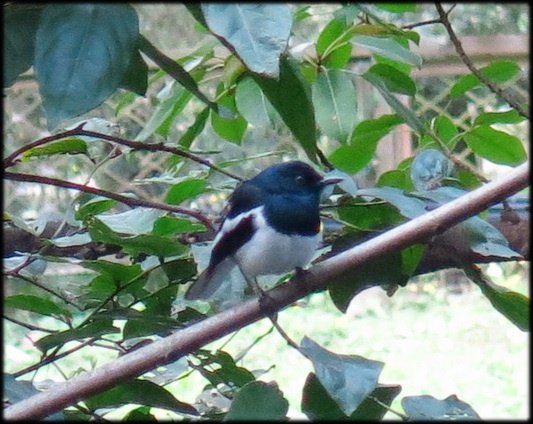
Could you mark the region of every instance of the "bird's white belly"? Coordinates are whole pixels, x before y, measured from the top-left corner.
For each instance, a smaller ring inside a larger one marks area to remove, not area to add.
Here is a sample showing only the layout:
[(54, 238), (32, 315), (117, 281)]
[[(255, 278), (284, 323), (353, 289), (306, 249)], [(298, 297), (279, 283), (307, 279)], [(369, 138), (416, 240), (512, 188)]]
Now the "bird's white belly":
[(282, 274), (293, 270), (297, 267), (303, 267), (307, 265), (312, 258), (321, 240), (321, 233), (311, 236), (286, 235), (277, 232), (267, 225), (262, 213), (255, 214), (255, 218), (254, 222), (258, 229), (254, 235), (245, 245), (245, 246), (237, 251), (236, 256), (237, 260), (245, 274), (253, 279), (256, 275), (278, 274)]

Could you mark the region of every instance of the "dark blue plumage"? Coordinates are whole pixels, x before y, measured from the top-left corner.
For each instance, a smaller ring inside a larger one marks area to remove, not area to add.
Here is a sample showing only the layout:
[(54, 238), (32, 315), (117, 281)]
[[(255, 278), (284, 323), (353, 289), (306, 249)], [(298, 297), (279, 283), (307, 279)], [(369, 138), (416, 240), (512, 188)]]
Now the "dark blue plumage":
[(259, 275), (272, 274), (281, 274), (306, 265), (311, 259), (320, 241), (320, 228), (319, 203), (321, 191), (326, 185), (336, 183), (340, 179), (326, 179), (307, 164), (299, 161), (292, 161), (269, 167), (250, 180), (244, 182), (236, 188), (229, 200), (229, 210), (213, 243), (213, 247), (209, 264), (185, 295), (187, 299), (205, 299), (210, 297), (222, 283), (232, 269), (237, 265), (247, 278), (254, 278)]

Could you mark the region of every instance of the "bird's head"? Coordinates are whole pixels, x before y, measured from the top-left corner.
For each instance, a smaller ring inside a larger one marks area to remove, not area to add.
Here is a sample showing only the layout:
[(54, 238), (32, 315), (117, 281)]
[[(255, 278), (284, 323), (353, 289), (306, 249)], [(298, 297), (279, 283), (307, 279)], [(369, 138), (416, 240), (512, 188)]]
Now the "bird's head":
[(325, 186), (339, 182), (342, 179), (334, 178), (325, 178), (309, 165), (300, 161), (291, 161), (272, 166), (266, 169), (249, 181), (270, 193), (291, 193), (303, 195), (308, 194), (319, 194)]

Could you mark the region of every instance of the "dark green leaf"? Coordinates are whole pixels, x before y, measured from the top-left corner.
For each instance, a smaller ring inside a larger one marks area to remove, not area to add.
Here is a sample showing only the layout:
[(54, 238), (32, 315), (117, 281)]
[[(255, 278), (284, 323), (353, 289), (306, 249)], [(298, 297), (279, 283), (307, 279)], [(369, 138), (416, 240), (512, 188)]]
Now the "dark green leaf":
[(182, 135), (178, 143), (181, 147), (189, 148), (194, 140), (203, 130), (207, 121), (210, 112), (210, 108), (206, 107), (200, 112), (196, 116), (195, 120), (192, 125), (188, 127), (187, 131)]
[(70, 317), (71, 315), (70, 311), (59, 306), (50, 300), (45, 298), (32, 295), (15, 295), (4, 298), (4, 306), (29, 311), (48, 316), (61, 316), (61, 315)]
[(412, 276), (416, 270), (420, 261), (421, 260), (426, 248), (426, 246), (422, 244), (416, 244), (401, 250), (402, 266), (402, 274), (408, 276)]
[(43, 337), (34, 343), (36, 347), (43, 352), (46, 352), (50, 349), (56, 346), (61, 345), (73, 340), (79, 341), (86, 338), (98, 337), (102, 335), (121, 332), (118, 328), (113, 326), (112, 320), (99, 320), (87, 324), (80, 328), (76, 328), (53, 334)]
[(196, 274), (196, 267), (195, 262), (191, 259), (179, 259), (175, 260), (169, 261), (161, 265), (168, 278), (170, 282), (179, 281), (187, 281), (191, 278)]
[(53, 128), (62, 120), (74, 117), (93, 109), (100, 104), (118, 88), (134, 54), (139, 30), (137, 13), (133, 7), (127, 4), (53, 4), (46, 7), (42, 14), (36, 39), (35, 52), (35, 68), (45, 109), (47, 113), (49, 127)]
[(371, 398), (375, 398), (384, 404), (390, 406), (395, 397), (401, 392), (401, 386), (395, 385), (385, 385), (379, 384), (372, 392), (359, 406), (350, 416), (345, 415), (335, 401), (331, 398), (326, 390), (318, 380), (315, 374), (310, 373), (306, 380), (303, 391), (301, 409), (311, 421), (352, 420), (363, 420), (374, 421), (381, 420), (388, 411), (385, 407), (376, 402)]
[(503, 124), (517, 124), (524, 121), (527, 118), (521, 116), (516, 110), (512, 109), (507, 111), (501, 112), (486, 112), (479, 114), (476, 118), (474, 122), (474, 126), (480, 125)]
[(415, 95), (417, 90), (416, 85), (410, 77), (397, 69), (389, 65), (381, 63), (379, 63), (372, 66), (367, 72), (372, 74), (383, 82), (384, 86), (391, 92), (394, 92), (411, 96)]
[(158, 422), (157, 418), (152, 414), (150, 412), (151, 407), (143, 406), (132, 410), (121, 420), (124, 421), (135, 421), (140, 422), (138, 421), (144, 422), (151, 421)]
[(422, 65), (422, 58), (418, 54), (411, 51), (392, 38), (385, 38), (362, 35), (358, 35), (354, 37), (353, 42), (358, 45), (366, 48), (375, 53), (396, 61), (419, 67)]
[(284, 398), (282, 393), (275, 382), (267, 383), (260, 381), (252, 381), (244, 386), (238, 391), (224, 420), (240, 420), (253, 421), (257, 420), (280, 421), (285, 421), (288, 410), (288, 401)]
[(194, 232), (205, 231), (205, 226), (200, 224), (196, 223), (184, 218), (168, 217), (159, 217), (154, 223), (153, 232), (154, 234), (164, 236), (176, 234)]
[(409, 171), (405, 170), (393, 169), (395, 170), (386, 171), (380, 175), (376, 184), (377, 187), (393, 187), (401, 190), (407, 192), (413, 191), (414, 187), (410, 177)]
[(464, 269), (467, 276), (480, 288), (482, 292), (489, 300), (495, 309), (501, 313), (515, 325), (523, 331), (529, 331), (530, 302), (526, 296), (508, 289), (506, 287), (500, 286), (494, 283), (488, 278), (478, 269), (473, 267)]
[(67, 138), (59, 141), (41, 146), (35, 147), (26, 151), (22, 155), (22, 160), (25, 161), (31, 158), (36, 157), (49, 156), (57, 154), (87, 154), (87, 146), (86, 142), (78, 138)]
[(249, 70), (255, 73), (275, 78), (279, 76), (279, 58), (286, 48), (292, 24), (292, 18), (289, 6), (285, 4), (257, 4), (203, 3), (201, 5), (204, 18), (211, 32), (215, 34), (232, 50), (236, 53)]
[[(125, 340), (140, 337), (145, 337), (157, 335), (164, 337), (172, 331), (175, 331), (179, 324), (176, 320), (164, 316), (139, 313), (139, 317), (128, 317), (127, 321), (123, 329), (123, 337)], [(173, 287), (175, 291), (177, 287)]]
[(84, 401), (90, 410), (94, 410), (102, 408), (116, 407), (128, 404), (139, 404), (154, 407), (167, 409), (175, 412), (193, 415), (198, 415), (198, 411), (190, 405), (179, 401), (168, 391), (162, 387), (156, 384), (146, 380), (137, 380), (126, 382), (89, 398)]
[(180, 205), (183, 201), (191, 199), (204, 192), (206, 184), (206, 180), (204, 179), (191, 178), (180, 182), (172, 186), (167, 193), (165, 197), (165, 202), (174, 205)]
[(355, 91), (351, 79), (343, 72), (336, 70), (326, 70), (325, 72), (321, 72), (313, 85), (312, 96), (318, 125), (327, 136), (337, 140), (342, 143), (346, 143), (350, 135), (355, 124), (357, 109)]
[(148, 85), (148, 66), (137, 49), (135, 51), (121, 81), (120, 86), (141, 96), (145, 95)]
[(432, 396), (428, 395), (423, 395), (419, 396), (405, 396), (401, 402), (403, 408), (411, 420), (480, 420), (479, 415), (474, 411), (470, 405), (458, 399), (456, 395), (449, 395), (446, 399), (440, 400), (436, 399)]
[(339, 206), (338, 210), (339, 218), (357, 228), (363, 230), (374, 230), (386, 228), (399, 222), (402, 218), (395, 207), (388, 203), (379, 201), (380, 202), (361, 202), (355, 205), (348, 204)]
[(256, 76), (254, 78), (261, 88), (263, 92), (280, 115), (282, 119), (303, 148), (308, 156), (312, 161), (316, 161), (316, 128), (313, 105), (310, 92), (308, 85), (303, 79), (299, 72), (297, 65), (292, 63), (288, 58), (282, 58), (280, 65), (280, 75), (279, 80)]
[(3, 68), (4, 72), (3, 87), (9, 87), (19, 75), (27, 70), (33, 65), (34, 55), (35, 37), (43, 5), (31, 5), (24, 4), (12, 3), (3, 6), (4, 15), (3, 19), (4, 25), (4, 39), (3, 43), (4, 49), (4, 59)]
[(379, 375), (384, 365), (382, 362), (374, 361), (355, 355), (341, 355), (333, 353), (323, 348), (307, 337), (303, 337), (300, 347), (313, 364), (317, 378), (328, 393), (335, 401), (346, 415), (351, 415), (372, 391), (376, 388)]
[(523, 162), (527, 159), (527, 155), (521, 141), (516, 137), (504, 132), (496, 130), (489, 126), (478, 126), (465, 133), (464, 139), (469, 147), (478, 155), (495, 163), (514, 166)]
[[(480, 69), (480, 72), (493, 83), (502, 83), (507, 81), (514, 77), (520, 71), (520, 67), (515, 62), (507, 60), (498, 60)], [(480, 80), (474, 74), (468, 74), (458, 79), (450, 90), (450, 96), (455, 97), (459, 96), (481, 84)]]

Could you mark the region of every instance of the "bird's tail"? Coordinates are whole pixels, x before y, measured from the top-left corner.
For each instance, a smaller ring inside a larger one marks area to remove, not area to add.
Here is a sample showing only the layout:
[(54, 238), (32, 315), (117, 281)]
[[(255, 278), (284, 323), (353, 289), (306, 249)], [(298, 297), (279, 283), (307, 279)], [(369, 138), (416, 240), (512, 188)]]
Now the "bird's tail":
[(232, 270), (237, 265), (232, 259), (228, 258), (220, 263), (215, 268), (208, 267), (199, 275), (197, 280), (190, 286), (185, 294), (185, 299), (190, 300), (205, 300), (209, 299), (228, 277)]

